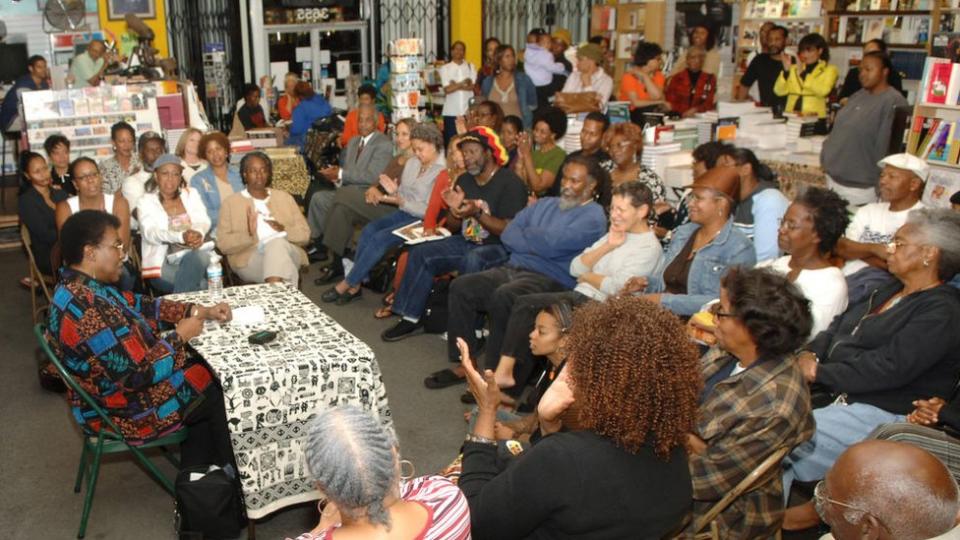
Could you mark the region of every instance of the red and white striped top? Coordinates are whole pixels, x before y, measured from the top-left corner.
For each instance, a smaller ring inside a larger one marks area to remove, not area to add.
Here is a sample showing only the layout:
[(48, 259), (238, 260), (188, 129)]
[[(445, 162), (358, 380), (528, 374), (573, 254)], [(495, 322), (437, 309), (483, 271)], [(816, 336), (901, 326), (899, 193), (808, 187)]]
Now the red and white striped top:
[[(467, 540), (471, 539), (469, 507), (466, 498), (457, 486), (444, 477), (438, 476), (424, 476), (401, 482), (400, 495), (404, 501), (418, 503), (427, 510), (428, 517), (423, 529), (415, 536), (413, 540)], [(339, 527), (335, 526), (318, 533), (307, 532), (300, 535), (294, 540), (334, 540), (334, 532)]]

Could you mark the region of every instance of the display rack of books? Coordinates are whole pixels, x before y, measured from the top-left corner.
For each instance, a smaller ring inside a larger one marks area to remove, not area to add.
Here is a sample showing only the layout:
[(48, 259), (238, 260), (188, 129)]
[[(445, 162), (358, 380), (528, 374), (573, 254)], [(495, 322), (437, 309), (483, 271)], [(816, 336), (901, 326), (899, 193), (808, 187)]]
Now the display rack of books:
[(590, 36), (601, 35), (607, 37), (614, 51), (614, 88), (619, 88), (620, 80), (632, 62), (637, 43), (644, 40), (663, 44), (666, 12), (666, 2), (656, 1), (641, 3), (621, 3), (614, 5), (598, 5), (592, 7)]
[(389, 45), (389, 52), (391, 73), (390, 77), (391, 89), (390, 102), (392, 113), (392, 119), (394, 123), (404, 118), (412, 118), (421, 122), (424, 118), (424, 108), (426, 104), (423, 98), (423, 91), (425, 87), (422, 73), (425, 67), (424, 48), (423, 40), (419, 38), (405, 38), (392, 41)]
[(760, 52), (759, 32), (762, 25), (768, 22), (783, 26), (788, 29), (787, 44), (796, 44), (804, 35), (815, 32), (822, 33), (824, 21), (822, 11), (823, 6), (821, 0), (743, 0), (740, 5), (741, 18), (737, 34), (736, 59), (735, 64), (736, 68), (733, 79), (734, 89), (739, 85), (739, 80), (745, 72), (754, 53)]
[(926, 184), (923, 199), (924, 203), (932, 206), (949, 207), (949, 197), (960, 188), (960, 63), (952, 62), (951, 58), (927, 57), (912, 120), (906, 135), (907, 151), (927, 161), (931, 166), (930, 176)]
[(71, 159), (87, 155), (99, 161), (113, 155), (110, 129), (114, 123), (124, 121), (132, 125), (138, 134), (148, 131), (162, 132), (157, 103), (157, 87), (152, 83), (123, 85), (105, 85), (75, 89), (34, 91), (23, 93), (21, 99), (21, 110), (27, 131), (27, 140), (31, 151), (42, 151), (44, 139), (59, 132), (71, 140)]
[(831, 47), (861, 47), (867, 42), (874, 39), (882, 39), (893, 49), (927, 49), (931, 36), (932, 4), (933, 0), (837, 0), (833, 6), (829, 6), (826, 17), (828, 32), (826, 36)]

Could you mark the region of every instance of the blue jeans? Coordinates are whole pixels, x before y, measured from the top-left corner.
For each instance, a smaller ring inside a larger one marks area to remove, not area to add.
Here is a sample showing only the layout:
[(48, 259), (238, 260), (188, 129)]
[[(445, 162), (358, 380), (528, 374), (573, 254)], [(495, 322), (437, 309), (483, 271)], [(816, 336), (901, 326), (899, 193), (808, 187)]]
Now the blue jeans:
[(479, 272), (505, 263), (509, 256), (501, 244), (479, 245), (466, 240), (458, 235), (444, 239), (413, 246), (409, 249), (406, 269), (394, 300), (393, 311), (411, 322), (418, 322), (424, 311), (432, 288), (434, 277), (456, 270), (462, 275)]
[(883, 424), (905, 421), (905, 416), (891, 413), (874, 406), (863, 403), (856, 403), (848, 405), (833, 404), (813, 411), (816, 427), (813, 437), (795, 448), (784, 460), (783, 485), (785, 503), (789, 496), (793, 480), (810, 482), (823, 479), (838, 457), (850, 446), (866, 439), (874, 429)]
[(400, 237), (393, 234), (393, 230), (418, 221), (420, 218), (402, 211), (399, 211), (371, 222), (363, 228), (358, 242), (354, 265), (345, 280), (351, 288), (361, 285), (363, 281), (367, 279), (369, 273), (391, 247), (402, 245), (405, 241)]
[(162, 294), (200, 291), (207, 289), (206, 274), (206, 269), (209, 264), (209, 252), (196, 250), (191, 250), (175, 265), (170, 264), (165, 258), (161, 271), (161, 277), (150, 280), (151, 285)]

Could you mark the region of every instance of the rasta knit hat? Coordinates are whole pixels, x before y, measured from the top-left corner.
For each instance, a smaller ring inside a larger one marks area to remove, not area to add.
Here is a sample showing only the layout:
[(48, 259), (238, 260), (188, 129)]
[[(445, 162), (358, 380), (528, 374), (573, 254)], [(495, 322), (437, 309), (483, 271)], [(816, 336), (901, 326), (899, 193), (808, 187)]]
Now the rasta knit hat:
[(457, 144), (459, 148), (464, 144), (470, 142), (478, 143), (491, 151), (494, 159), (498, 166), (503, 166), (508, 162), (509, 158), (508, 152), (501, 142), (500, 138), (495, 131), (488, 127), (482, 126), (471, 128), (471, 129), (461, 136)]

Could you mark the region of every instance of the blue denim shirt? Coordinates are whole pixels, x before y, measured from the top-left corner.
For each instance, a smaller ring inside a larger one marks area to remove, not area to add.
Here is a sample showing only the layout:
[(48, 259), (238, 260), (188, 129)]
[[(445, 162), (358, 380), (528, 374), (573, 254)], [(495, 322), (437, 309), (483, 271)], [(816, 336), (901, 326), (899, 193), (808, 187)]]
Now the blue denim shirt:
[[(697, 252), (690, 266), (687, 283), (687, 294), (681, 295), (663, 293), (660, 300), (664, 307), (679, 315), (691, 315), (697, 312), (702, 305), (719, 297), (720, 279), (729, 267), (734, 266), (752, 267), (756, 262), (756, 256), (753, 244), (742, 232), (734, 228), (733, 220), (729, 219), (715, 239)], [(665, 254), (657, 268), (650, 277), (646, 292), (656, 293), (664, 291), (663, 274), (665, 269), (676, 257), (699, 228), (699, 224), (690, 222), (676, 229)]]
[[(212, 167), (207, 167), (194, 175), (190, 181), (190, 186), (198, 191), (206, 209), (211, 222), (211, 231), (216, 230), (221, 204), (221, 200), (216, 178)], [(243, 191), (244, 187), (240, 173), (237, 167), (230, 165), (227, 170), (227, 180), (235, 192)]]
[[(536, 90), (534, 84), (527, 74), (519, 71), (514, 71), (514, 78), (515, 89), (518, 97), (518, 102), (521, 113), (524, 126), (527, 129), (532, 129), (533, 125), (533, 113), (538, 105)], [(481, 84), (481, 92), (484, 97), (488, 97), (492, 89), (495, 78), (495, 76), (491, 76), (485, 78)]]

